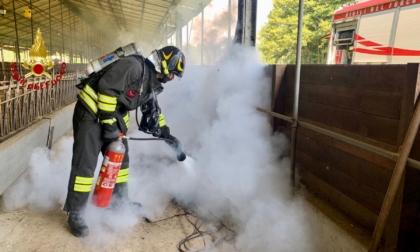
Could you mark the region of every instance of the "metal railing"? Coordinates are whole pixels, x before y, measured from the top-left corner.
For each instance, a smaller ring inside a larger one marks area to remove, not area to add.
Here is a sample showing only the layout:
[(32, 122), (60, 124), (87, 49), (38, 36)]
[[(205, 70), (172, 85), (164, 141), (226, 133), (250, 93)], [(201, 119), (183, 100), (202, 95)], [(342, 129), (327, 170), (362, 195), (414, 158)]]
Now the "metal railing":
[[(30, 77), (26, 79), (26, 84), (23, 85), (19, 82), (11, 77), (4, 81), (0, 80), (0, 140), (24, 128), (48, 114), (75, 101), (79, 90), (75, 87), (76, 83), (75, 78), (84, 69), (82, 65), (73, 66), (68, 64), (65, 70), (65, 73), (58, 82), (53, 86), (50, 81), (48, 86), (45, 84), (50, 80), (45, 77)], [(53, 81), (59, 73), (59, 65), (52, 70)], [(38, 86), (38, 91), (34, 88)]]

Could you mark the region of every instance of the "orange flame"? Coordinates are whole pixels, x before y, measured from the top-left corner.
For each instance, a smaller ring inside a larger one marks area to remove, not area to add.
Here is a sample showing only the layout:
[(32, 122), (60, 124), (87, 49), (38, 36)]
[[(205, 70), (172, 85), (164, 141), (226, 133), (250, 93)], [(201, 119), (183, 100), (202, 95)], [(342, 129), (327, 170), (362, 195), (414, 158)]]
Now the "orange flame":
[(32, 45), (30, 52), (29, 50), (29, 55), (32, 60), (40, 61), (45, 58), (47, 57), (47, 53), (41, 33), (39, 28), (38, 28), (35, 40), (34, 45)]

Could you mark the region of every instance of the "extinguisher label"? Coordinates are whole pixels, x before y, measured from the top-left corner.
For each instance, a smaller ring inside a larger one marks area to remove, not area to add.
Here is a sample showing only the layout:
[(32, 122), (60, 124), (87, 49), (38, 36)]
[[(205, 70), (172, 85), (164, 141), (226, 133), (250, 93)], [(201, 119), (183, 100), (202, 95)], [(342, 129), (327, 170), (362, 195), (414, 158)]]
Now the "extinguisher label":
[(104, 178), (103, 183), (102, 181), (101, 187), (111, 189), (115, 187), (115, 181), (114, 179)]

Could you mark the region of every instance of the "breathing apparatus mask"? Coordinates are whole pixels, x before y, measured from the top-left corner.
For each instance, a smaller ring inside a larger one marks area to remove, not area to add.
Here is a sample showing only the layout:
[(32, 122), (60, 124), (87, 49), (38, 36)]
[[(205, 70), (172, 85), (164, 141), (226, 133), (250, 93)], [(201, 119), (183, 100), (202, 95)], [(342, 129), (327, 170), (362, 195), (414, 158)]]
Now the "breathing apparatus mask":
[[(161, 135), (161, 131), (159, 125), (159, 120), (161, 112), (156, 99), (151, 99), (146, 103), (141, 106), (140, 109), (142, 113), (142, 117), (140, 123), (138, 123), (138, 124), (139, 130), (144, 132), (145, 133), (149, 134), (153, 134), (153, 136), (158, 137)], [(136, 114), (136, 118), (137, 122), (138, 122), (137, 113)]]

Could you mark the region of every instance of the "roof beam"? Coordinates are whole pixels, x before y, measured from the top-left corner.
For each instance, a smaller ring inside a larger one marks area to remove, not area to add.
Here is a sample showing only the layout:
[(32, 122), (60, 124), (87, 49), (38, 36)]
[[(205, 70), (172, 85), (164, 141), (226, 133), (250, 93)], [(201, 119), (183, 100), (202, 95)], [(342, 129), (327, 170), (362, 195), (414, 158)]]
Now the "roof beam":
[(106, 1), (108, 2), (108, 6), (109, 5), (111, 10), (110, 10), (118, 24), (121, 28), (123, 28), (127, 29), (128, 28), (121, 25), (123, 24), (121, 24), (119, 19), (116, 14), (113, 8), (112, 9), (111, 0)]
[(174, 5), (180, 1), (178, 0), (172, 0), (171, 6), (169, 7), (168, 7), (167, 11), (163, 17), (162, 18), (154, 34), (153, 33), (153, 37), (152, 40), (155, 36), (156, 38), (156, 35), (159, 29), (162, 25), (165, 18), (168, 14), (169, 13), (171, 8), (173, 8)]
[[(121, 0), (119, 0), (119, 6), (121, 14), (122, 22), (123, 20), (126, 29), (127, 29), (127, 25), (126, 20), (124, 14), (123, 8), (122, 7)], [(118, 0), (114, 0), (117, 1), (118, 3)]]
[[(101, 13), (103, 14), (103, 11), (101, 10), (105, 10), (111, 12), (111, 9), (106, 8), (105, 6), (101, 6), (101, 8), (98, 8), (97, 5), (91, 5), (88, 3), (84, 2), (84, 5), (88, 5), (90, 8), (90, 10), (93, 9), (97, 10)], [(139, 16), (133, 15), (128, 15), (129, 14), (134, 14), (129, 12), (127, 15), (127, 13), (126, 11), (125, 16), (132, 18), (136, 18)], [(154, 13), (144, 12), (147, 14), (154, 15), (156, 14)], [(79, 7), (80, 5), (80, 3), (75, 3), (75, 5)], [(155, 20), (153, 20), (147, 19), (150, 21), (155, 22)]]
[(141, 33), (143, 30), (143, 21), (144, 17), (145, 5), (145, 0), (143, 0), (143, 7), (141, 16), (140, 29)]

